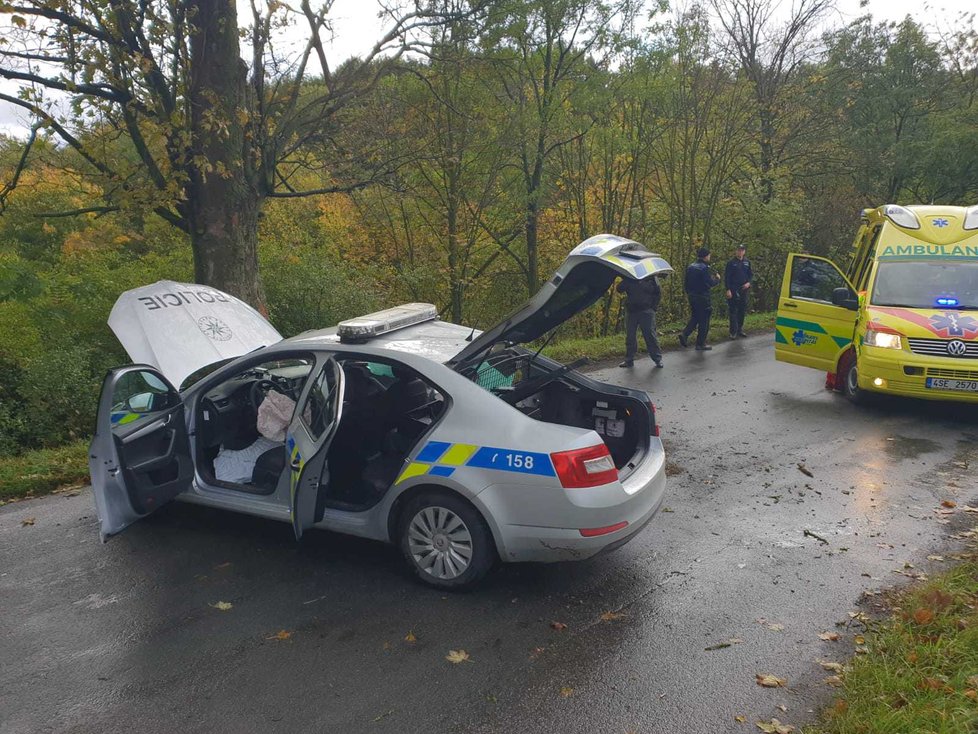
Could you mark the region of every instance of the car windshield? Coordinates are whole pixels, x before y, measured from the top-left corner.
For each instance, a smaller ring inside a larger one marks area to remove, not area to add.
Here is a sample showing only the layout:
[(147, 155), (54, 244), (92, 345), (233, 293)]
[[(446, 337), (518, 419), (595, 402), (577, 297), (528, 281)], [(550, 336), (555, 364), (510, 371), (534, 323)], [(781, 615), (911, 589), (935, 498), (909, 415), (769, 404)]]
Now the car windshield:
[(897, 306), (913, 308), (945, 309), (950, 308), (978, 310), (978, 262), (956, 262), (944, 260), (910, 260), (904, 261), (881, 262), (878, 268), (870, 304), (881, 306)]

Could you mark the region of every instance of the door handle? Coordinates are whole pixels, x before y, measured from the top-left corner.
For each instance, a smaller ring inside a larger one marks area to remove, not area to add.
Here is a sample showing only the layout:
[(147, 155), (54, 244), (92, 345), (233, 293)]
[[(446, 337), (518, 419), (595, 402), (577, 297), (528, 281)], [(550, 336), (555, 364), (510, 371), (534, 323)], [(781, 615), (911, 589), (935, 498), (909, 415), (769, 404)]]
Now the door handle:
[(795, 303), (791, 302), (785, 302), (782, 306), (789, 308), (796, 308), (799, 306)]

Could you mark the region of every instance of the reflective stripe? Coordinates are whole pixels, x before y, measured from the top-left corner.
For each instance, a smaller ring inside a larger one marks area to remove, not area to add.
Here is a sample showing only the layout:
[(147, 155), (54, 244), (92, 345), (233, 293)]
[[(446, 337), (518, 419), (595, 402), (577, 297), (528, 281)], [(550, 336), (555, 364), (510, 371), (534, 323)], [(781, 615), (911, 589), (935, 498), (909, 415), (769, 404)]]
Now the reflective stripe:
[(458, 466), (466, 464), (479, 447), (474, 445), (464, 444), (453, 444), (444, 454), (441, 458), (440, 463), (449, 465)]

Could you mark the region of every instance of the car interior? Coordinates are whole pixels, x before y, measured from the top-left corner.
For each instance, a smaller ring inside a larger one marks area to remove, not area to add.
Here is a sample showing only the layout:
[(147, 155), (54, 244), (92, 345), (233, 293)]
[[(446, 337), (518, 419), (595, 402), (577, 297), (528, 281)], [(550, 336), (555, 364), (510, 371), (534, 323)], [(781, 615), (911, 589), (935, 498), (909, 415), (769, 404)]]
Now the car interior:
[[(320, 506), (357, 511), (371, 507), (379, 501), (394, 482), (408, 454), (444, 413), (445, 396), (411, 369), (393, 361), (336, 355), (345, 375), (344, 404), (340, 423), (331, 442), (327, 459), (329, 481)], [(207, 483), (253, 494), (272, 495), (286, 466), (284, 439), (274, 444), (258, 432), (259, 408), (272, 390), (294, 401), (300, 396), (315, 361), (311, 355), (261, 363), (208, 389), (198, 407), (198, 471)], [(223, 481), (215, 470), (229, 453), (246, 462), (254, 461), (249, 477), (240, 476), (238, 481)]]

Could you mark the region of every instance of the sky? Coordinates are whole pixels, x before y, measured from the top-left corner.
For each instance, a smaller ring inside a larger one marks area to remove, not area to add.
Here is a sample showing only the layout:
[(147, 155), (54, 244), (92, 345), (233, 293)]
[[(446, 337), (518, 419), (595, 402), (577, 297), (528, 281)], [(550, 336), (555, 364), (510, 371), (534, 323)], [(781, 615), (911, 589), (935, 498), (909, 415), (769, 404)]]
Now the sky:
[[(334, 37), (327, 50), (331, 63), (335, 64), (353, 55), (365, 55), (388, 26), (378, 18), (380, 6), (377, 0), (335, 0), (331, 14), (334, 26)], [(931, 0), (923, 4), (918, 0), (838, 0), (840, 16), (834, 25), (841, 25), (869, 11), (877, 20), (901, 20), (908, 14), (925, 24), (934, 24), (947, 27), (963, 12), (975, 9), (974, 0)], [(23, 137), (29, 128), (29, 121), (19, 108), (0, 101), (0, 132)], [(248, 0), (237, 0), (241, 17), (248, 18)], [(0, 90), (14, 94), (16, 85), (0, 80)], [(781, 0), (785, 9), (790, 8), (791, 0)]]

